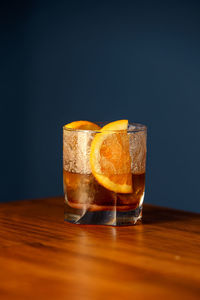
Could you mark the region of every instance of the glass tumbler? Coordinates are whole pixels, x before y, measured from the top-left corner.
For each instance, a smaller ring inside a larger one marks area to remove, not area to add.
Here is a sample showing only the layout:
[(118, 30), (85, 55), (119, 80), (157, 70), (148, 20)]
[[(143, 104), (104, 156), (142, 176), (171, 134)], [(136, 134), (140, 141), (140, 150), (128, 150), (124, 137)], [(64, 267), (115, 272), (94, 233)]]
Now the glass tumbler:
[[(64, 194), (65, 198), (64, 203), (64, 220), (72, 223), (81, 224), (93, 224), (110, 225), (114, 226), (135, 224), (142, 218), (142, 208), (145, 190), (146, 149), (147, 129), (145, 125), (132, 123), (128, 127), (127, 131), (119, 130), (104, 132), (100, 130), (88, 130), (72, 129), (63, 127), (63, 178)], [(107, 123), (99, 123), (101, 127)]]

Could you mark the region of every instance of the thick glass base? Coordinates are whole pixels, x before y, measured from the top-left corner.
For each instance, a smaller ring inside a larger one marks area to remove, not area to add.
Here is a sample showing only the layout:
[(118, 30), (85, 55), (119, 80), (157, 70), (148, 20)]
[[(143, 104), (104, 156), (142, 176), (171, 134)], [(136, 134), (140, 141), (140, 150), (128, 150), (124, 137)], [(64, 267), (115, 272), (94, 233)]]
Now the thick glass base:
[(65, 201), (65, 205), (64, 220), (75, 224), (88, 224), (118, 226), (133, 225), (137, 223), (142, 217), (142, 206), (138, 206), (137, 208), (131, 209), (126, 207), (126, 208), (118, 210), (118, 208), (116, 207), (106, 207), (108, 208), (96, 207), (97, 208), (91, 210), (91, 207), (79, 208), (75, 208), (70, 206)]

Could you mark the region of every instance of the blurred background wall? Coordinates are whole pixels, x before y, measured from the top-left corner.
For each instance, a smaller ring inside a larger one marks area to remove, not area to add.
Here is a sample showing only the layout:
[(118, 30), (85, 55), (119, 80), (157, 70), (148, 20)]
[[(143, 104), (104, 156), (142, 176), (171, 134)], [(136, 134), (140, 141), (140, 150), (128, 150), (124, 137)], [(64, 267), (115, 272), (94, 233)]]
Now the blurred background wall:
[(71, 121), (83, 119), (94, 121), (99, 120), (111, 121), (126, 117), (131, 121), (145, 123), (148, 127), (148, 150), (146, 202), (176, 208), (193, 211), (200, 211), (200, 202), (199, 198), (200, 128), (200, 1), (194, 1), (77, 1), (46, 1), (6, 2), (1, 10), (1, 121), (1, 202), (13, 200), (53, 196), (62, 194), (62, 125)]

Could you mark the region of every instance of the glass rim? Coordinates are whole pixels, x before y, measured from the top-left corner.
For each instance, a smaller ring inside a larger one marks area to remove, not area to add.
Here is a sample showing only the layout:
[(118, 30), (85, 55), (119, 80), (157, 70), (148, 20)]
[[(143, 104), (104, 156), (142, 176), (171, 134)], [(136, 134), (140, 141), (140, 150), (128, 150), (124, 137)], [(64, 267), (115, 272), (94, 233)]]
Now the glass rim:
[[(139, 123), (135, 123), (131, 122), (127, 124), (129, 125), (128, 126), (127, 133), (131, 133), (143, 131), (147, 131), (147, 126), (143, 124)], [(63, 128), (63, 130), (71, 132), (92, 132), (96, 133), (101, 132), (101, 129), (94, 130), (88, 129), (80, 129), (70, 128), (64, 127), (67, 125), (64, 125)], [(111, 122), (93, 122), (96, 124), (101, 126), (99, 127), (101, 127)], [(122, 132), (122, 130), (104, 130), (104, 132)]]

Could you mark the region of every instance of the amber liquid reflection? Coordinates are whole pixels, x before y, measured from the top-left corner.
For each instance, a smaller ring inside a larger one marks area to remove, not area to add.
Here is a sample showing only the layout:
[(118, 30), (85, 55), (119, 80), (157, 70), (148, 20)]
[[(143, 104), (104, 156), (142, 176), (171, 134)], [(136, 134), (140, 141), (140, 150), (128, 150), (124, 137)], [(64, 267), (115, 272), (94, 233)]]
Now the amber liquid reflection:
[(144, 194), (145, 184), (145, 173), (136, 175), (137, 174), (132, 174), (132, 182), (133, 192), (129, 194), (125, 194), (117, 193), (111, 191), (105, 188), (98, 183), (92, 174), (80, 174), (68, 172), (63, 169), (63, 181), (65, 194), (67, 198), (68, 205), (74, 208), (81, 209), (86, 206), (89, 211), (108, 210), (114, 206), (115, 206), (118, 211), (129, 210), (137, 208)]

